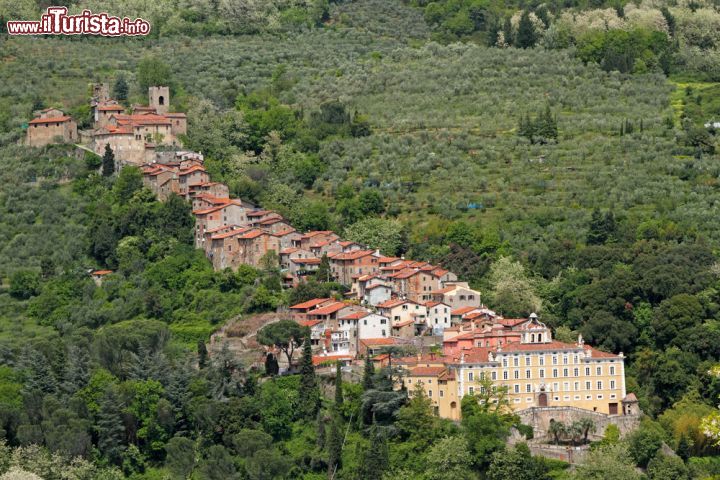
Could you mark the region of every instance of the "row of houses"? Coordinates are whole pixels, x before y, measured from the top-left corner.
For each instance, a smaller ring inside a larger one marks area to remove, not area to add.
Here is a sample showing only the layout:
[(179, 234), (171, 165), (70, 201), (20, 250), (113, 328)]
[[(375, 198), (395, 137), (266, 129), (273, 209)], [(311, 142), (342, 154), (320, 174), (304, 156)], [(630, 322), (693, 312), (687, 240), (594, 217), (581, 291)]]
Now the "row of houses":
[(417, 320), (423, 314), (426, 321), (432, 319), (431, 312), (436, 306), (433, 301), (423, 305), (410, 301), (392, 301), (370, 308), (351, 303), (319, 298), (290, 307), (292, 317), (301, 324), (310, 328), (312, 342), (319, 353), (313, 358), (316, 365), (337, 361), (349, 363), (359, 356), (371, 357), (378, 367), (392, 365), (403, 371), (398, 388), (403, 384), (411, 395), (420, 387), (430, 400), (436, 415), (455, 420), (460, 419), (460, 404), (464, 395), (486, 395), (486, 388), (492, 388), (495, 393), (492, 397), (505, 399), (513, 410), (553, 407), (571, 407), (609, 416), (637, 415), (639, 411), (635, 394), (626, 394), (624, 355), (607, 353), (586, 345), (580, 335), (576, 343), (559, 342), (553, 339), (552, 331), (533, 314), (526, 318), (511, 319), (502, 317), (486, 307), (461, 307), (449, 311), (450, 325), (443, 330), (439, 352), (400, 357), (387, 353), (390, 346), (397, 352), (414, 345), (413, 339), (419, 332)]

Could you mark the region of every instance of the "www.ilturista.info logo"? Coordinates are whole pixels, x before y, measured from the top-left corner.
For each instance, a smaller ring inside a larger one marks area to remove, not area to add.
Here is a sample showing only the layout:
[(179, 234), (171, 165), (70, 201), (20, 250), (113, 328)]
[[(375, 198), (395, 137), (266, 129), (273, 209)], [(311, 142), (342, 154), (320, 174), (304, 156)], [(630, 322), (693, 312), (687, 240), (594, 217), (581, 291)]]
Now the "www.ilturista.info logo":
[(89, 35), (112, 36), (132, 36), (147, 35), (150, 31), (150, 23), (140, 18), (133, 20), (111, 16), (106, 13), (93, 14), (90, 10), (85, 10), (79, 15), (68, 15), (67, 7), (49, 7), (46, 14), (42, 15), (40, 21), (7, 21), (7, 32), (11, 35), (78, 35), (82, 34)]

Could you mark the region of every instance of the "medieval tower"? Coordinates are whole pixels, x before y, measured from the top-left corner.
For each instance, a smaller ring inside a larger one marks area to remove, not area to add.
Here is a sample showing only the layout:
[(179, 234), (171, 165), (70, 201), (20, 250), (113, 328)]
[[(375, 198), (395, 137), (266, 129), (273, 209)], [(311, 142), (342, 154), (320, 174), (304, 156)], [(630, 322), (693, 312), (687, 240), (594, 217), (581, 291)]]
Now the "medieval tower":
[(157, 114), (164, 115), (169, 112), (170, 96), (169, 87), (165, 86), (154, 86), (149, 88), (149, 106), (155, 108)]

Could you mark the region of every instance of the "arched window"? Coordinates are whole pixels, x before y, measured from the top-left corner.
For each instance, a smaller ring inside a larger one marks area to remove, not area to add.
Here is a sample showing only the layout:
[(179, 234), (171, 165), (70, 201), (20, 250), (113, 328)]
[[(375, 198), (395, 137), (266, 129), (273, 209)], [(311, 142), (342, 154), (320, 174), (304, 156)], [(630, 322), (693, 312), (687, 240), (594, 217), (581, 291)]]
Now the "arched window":
[(159, 104), (160, 105), (164, 105), (164, 96), (159, 96), (158, 100)]
[(539, 333), (537, 337), (537, 341), (540, 342), (542, 342), (542, 334)]
[(531, 342), (533, 342), (534, 344), (535, 340), (535, 334), (533, 334), (535, 333), (531, 334)]

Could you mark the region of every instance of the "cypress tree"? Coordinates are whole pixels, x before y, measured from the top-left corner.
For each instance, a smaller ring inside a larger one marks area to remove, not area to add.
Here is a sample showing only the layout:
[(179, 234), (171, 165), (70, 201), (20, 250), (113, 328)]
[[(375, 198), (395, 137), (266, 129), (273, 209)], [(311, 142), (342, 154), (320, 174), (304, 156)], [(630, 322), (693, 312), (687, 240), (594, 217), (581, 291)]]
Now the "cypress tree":
[(116, 99), (122, 103), (126, 102), (128, 97), (128, 86), (123, 74), (120, 74), (117, 78), (113, 88), (113, 92)]
[(537, 34), (529, 15), (529, 13), (526, 9), (522, 14), (519, 22), (516, 40), (516, 46), (522, 48), (530, 48), (534, 47), (537, 41)]
[(383, 476), (389, 465), (389, 457), (387, 441), (384, 434), (380, 432), (374, 419), (368, 435), (370, 442), (370, 448), (366, 449), (362, 454), (358, 476), (365, 480), (382, 480)]
[(327, 436), (326, 445), (328, 456), (328, 478), (334, 478), (336, 471), (341, 468), (342, 442), (342, 437), (338, 415), (333, 415), (330, 425), (329, 431)]
[(366, 353), (364, 369), (363, 378), (363, 387), (364, 391), (367, 391), (373, 389), (373, 379), (375, 372), (373, 363), (370, 357), (369, 353)]
[(318, 414), (316, 422), (317, 422), (317, 429), (316, 444), (319, 449), (324, 449), (326, 441), (326, 434), (325, 425), (327, 419), (321, 410)]
[(100, 409), (97, 418), (96, 425), (98, 437), (98, 448), (109, 462), (119, 465), (122, 460), (122, 455), (124, 448), (123, 442), (125, 433), (122, 415), (122, 406), (119, 397), (112, 386), (106, 390), (100, 401)]
[(593, 212), (591, 217), (587, 239), (587, 245), (599, 245), (604, 244), (607, 239), (607, 236), (605, 230), (605, 222), (600, 210), (596, 208)]
[(207, 365), (207, 361), (208, 353), (204, 340), (199, 340), (197, 345), (198, 357), (198, 365), (200, 369), (204, 369)]
[(109, 144), (106, 144), (104, 154), (102, 158), (102, 172), (103, 176), (107, 177), (112, 176), (115, 170), (115, 159), (113, 151)]
[(603, 221), (603, 225), (605, 240), (605, 242), (611, 242), (616, 240), (617, 226), (614, 215), (612, 211), (608, 211), (605, 215)]
[(342, 381), (341, 363), (338, 361), (336, 364), (335, 390), (335, 405), (337, 409), (343, 404)]
[(320, 406), (320, 398), (318, 385), (312, 360), (312, 350), (309, 335), (305, 337), (303, 345), (303, 353), (301, 361), (301, 375), (299, 391), (299, 412), (300, 417), (309, 420), (314, 418)]
[(330, 268), (329, 259), (326, 253), (324, 253), (321, 258), (321, 261), (316, 272), (315, 276), (319, 282), (329, 282), (331, 278), (331, 272)]
[(503, 25), (503, 34), (505, 43), (509, 46), (513, 45), (514, 44), (513, 39), (512, 27), (510, 18), (506, 16), (506, 18)]

